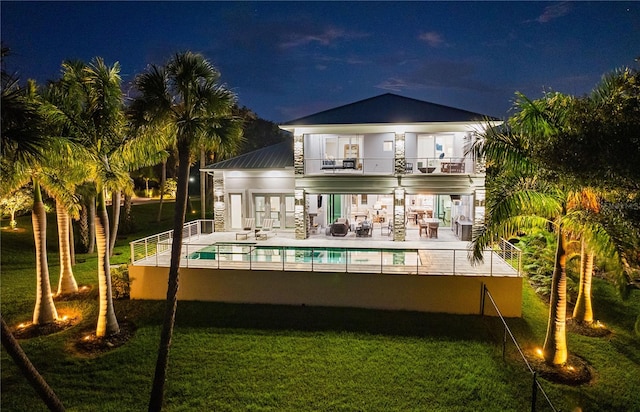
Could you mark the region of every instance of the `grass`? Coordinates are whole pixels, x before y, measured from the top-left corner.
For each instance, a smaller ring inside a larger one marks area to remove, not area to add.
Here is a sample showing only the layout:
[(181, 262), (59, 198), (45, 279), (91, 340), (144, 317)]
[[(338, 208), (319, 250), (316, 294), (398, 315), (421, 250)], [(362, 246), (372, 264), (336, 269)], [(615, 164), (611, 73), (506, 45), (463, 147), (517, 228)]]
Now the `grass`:
[[(531, 378), (510, 345), (507, 363), (501, 357), (502, 330), (496, 319), (468, 316), (337, 308), (292, 307), (191, 302), (180, 302), (170, 359), (166, 399), (167, 411), (215, 410), (220, 411), (297, 411), (301, 410), (378, 411), (398, 410), (461, 411), (529, 411)], [(134, 337), (122, 347), (96, 357), (78, 356), (69, 344), (96, 325), (96, 290), (89, 299), (56, 303), (59, 311), (79, 313), (84, 320), (76, 327), (54, 335), (21, 341), (24, 349), (70, 411), (125, 411), (146, 409), (159, 339), (163, 301), (116, 301), (117, 319), (133, 321), (138, 328)], [(633, 325), (640, 312), (640, 293), (635, 290), (629, 300), (621, 302), (610, 283), (597, 279), (594, 285), (595, 313), (614, 333), (606, 338), (590, 338), (569, 334), (569, 350), (589, 361), (596, 371), (595, 382), (577, 387), (542, 382), (557, 409), (570, 410), (579, 407), (587, 411), (640, 410), (640, 338), (633, 333)], [(31, 319), (35, 290), (33, 240), (28, 217), (18, 221), (24, 232), (2, 232), (1, 312), (10, 326)], [(46, 410), (8, 356), (2, 351), (1, 410), (34, 411)], [(529, 286), (524, 287), (523, 318), (508, 320), (523, 348), (539, 346), (545, 336), (547, 309)], [(166, 217), (160, 226), (153, 222), (157, 205), (134, 206), (138, 232), (118, 242), (112, 264), (126, 263), (129, 257), (128, 241), (165, 230), (171, 223), (172, 206), (165, 207)], [(79, 283), (96, 285), (97, 262), (95, 255), (81, 255), (84, 261), (73, 268)], [(58, 272), (54, 216), (50, 216), (48, 249), (52, 284), (57, 285)], [(539, 400), (538, 411), (550, 410)]]

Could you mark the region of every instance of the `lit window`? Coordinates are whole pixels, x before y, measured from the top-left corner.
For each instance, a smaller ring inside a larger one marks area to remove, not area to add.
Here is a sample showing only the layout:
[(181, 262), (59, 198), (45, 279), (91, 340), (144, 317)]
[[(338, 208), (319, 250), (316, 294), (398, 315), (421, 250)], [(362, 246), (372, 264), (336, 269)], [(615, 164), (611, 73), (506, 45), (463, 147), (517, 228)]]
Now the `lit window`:
[(383, 151), (387, 152), (393, 150), (393, 141), (384, 141), (383, 144)]

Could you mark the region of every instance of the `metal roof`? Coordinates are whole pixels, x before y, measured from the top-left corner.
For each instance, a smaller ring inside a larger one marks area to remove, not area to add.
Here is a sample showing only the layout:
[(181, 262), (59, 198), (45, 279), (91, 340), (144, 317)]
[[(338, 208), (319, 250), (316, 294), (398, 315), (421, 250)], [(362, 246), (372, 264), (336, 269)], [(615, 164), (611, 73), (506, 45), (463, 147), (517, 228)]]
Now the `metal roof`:
[(485, 119), (499, 120), (490, 116), (442, 105), (419, 100), (390, 93), (381, 95), (334, 108), (303, 117), (287, 122), (281, 126), (296, 125), (352, 124), (411, 123), (450, 122), (462, 122), (481, 121)]
[(291, 139), (287, 141), (269, 146), (226, 160), (209, 165), (201, 169), (202, 171), (213, 170), (248, 169), (281, 169), (293, 167), (293, 143)]

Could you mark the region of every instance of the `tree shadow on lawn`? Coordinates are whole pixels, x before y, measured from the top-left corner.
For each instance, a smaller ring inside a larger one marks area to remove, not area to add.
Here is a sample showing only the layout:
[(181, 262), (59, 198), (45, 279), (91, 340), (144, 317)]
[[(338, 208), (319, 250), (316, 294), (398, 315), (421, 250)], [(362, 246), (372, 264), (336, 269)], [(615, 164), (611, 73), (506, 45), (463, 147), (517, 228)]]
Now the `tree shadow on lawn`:
[[(365, 333), (369, 334), (412, 337), (424, 337), (481, 341), (496, 341), (491, 323), (484, 322), (490, 318), (477, 315), (460, 315), (406, 311), (391, 311), (368, 309), (277, 305), (219, 303), (202, 302), (179, 302), (175, 327), (204, 327), (282, 331), (289, 330), (311, 332), (325, 331)], [(517, 323), (522, 319), (515, 319)]]

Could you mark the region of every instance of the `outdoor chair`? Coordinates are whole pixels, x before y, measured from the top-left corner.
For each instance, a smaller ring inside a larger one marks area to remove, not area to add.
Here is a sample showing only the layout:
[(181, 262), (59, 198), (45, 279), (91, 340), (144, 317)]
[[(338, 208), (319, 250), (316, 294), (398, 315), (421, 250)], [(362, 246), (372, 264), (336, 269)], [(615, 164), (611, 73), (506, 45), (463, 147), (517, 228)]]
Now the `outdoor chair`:
[(361, 224), (361, 225), (356, 228), (356, 237), (371, 237), (372, 235), (372, 227), (371, 222), (367, 221), (369, 220), (364, 220)]
[(387, 230), (386, 235), (389, 236), (393, 231), (393, 221), (390, 220), (385, 223), (382, 223), (381, 226), (381, 235), (384, 235), (383, 230)]
[(253, 234), (254, 233), (255, 225), (255, 218), (245, 218), (244, 220), (243, 229), (241, 232), (237, 232), (236, 235), (236, 240), (247, 239), (249, 235)]
[(338, 236), (345, 237), (350, 229), (350, 228), (348, 219), (344, 218), (339, 218), (331, 225), (330, 232), (332, 236)]
[(264, 234), (264, 236), (268, 236), (269, 233), (275, 233), (273, 230), (273, 226), (275, 219), (268, 218), (270, 219), (263, 219), (262, 224), (261, 230)]
[(427, 229), (428, 237), (431, 238), (438, 238), (438, 231), (439, 223), (435, 222), (429, 222), (428, 225)]

